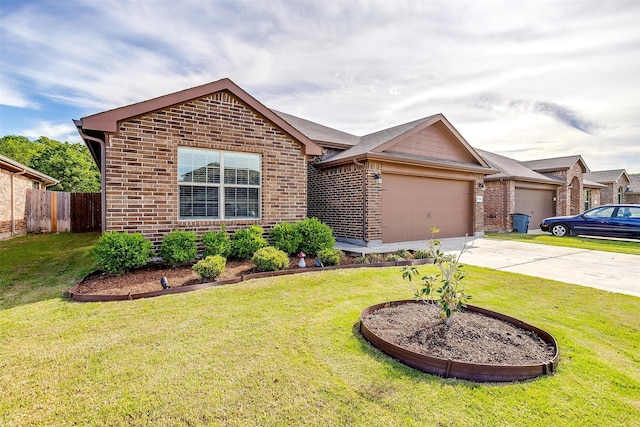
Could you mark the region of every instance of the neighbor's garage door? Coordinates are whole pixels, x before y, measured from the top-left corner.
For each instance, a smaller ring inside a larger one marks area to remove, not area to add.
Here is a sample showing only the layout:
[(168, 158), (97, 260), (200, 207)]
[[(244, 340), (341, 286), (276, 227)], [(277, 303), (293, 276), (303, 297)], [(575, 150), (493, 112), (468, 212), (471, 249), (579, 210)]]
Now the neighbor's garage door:
[(533, 189), (515, 188), (515, 213), (527, 214), (531, 216), (529, 223), (529, 229), (538, 229), (540, 224), (544, 218), (555, 216), (555, 208), (553, 199), (555, 195), (555, 190), (549, 190)]
[(440, 228), (439, 238), (473, 235), (472, 211), (470, 189), (472, 184), (467, 181), (462, 181), (430, 178), (389, 174), (383, 174), (382, 217), (382, 243), (422, 240), (431, 237), (430, 228), (435, 227)]

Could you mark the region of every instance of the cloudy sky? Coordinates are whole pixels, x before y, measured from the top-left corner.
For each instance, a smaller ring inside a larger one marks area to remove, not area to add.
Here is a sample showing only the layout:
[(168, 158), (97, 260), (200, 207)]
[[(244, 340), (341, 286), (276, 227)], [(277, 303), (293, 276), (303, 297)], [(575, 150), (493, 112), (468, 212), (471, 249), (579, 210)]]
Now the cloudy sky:
[(228, 77), (267, 106), (358, 135), (362, 135), (439, 112), (444, 114), (471, 145), (521, 160), (581, 154), (591, 170), (625, 168), (629, 173), (640, 171), (640, 3), (636, 0), (509, 1), (487, 0), (408, 1), (402, 0), (259, 0), (237, 1), (207, 0), (0, 0), (0, 135), (15, 134), (36, 138), (41, 135), (60, 140), (80, 141), (70, 120)]

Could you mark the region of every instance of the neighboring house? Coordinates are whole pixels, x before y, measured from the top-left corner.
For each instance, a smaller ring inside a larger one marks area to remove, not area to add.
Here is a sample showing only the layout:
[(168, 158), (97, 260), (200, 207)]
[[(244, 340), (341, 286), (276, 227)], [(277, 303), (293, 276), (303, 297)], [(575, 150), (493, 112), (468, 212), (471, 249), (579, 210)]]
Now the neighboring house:
[(485, 220), (485, 231), (493, 232), (504, 231), (510, 231), (514, 228), (512, 214), (525, 214), (530, 216), (529, 223), (529, 229), (538, 228), (543, 218), (557, 215), (557, 200), (560, 187), (566, 187), (566, 182), (561, 177), (547, 176), (532, 170), (516, 160), (483, 150), (477, 150), (480, 154), (498, 173), (485, 178), (486, 187), (484, 208)]
[(630, 181), (628, 188), (628, 191), (625, 191), (624, 198), (624, 203), (631, 203), (640, 204), (640, 174), (627, 174)]
[(12, 237), (16, 235), (26, 234), (27, 228), (27, 215), (26, 197), (27, 189), (42, 189), (56, 184), (60, 181), (28, 167), (6, 156), (0, 155), (0, 240)]
[(369, 135), (359, 137), (268, 109), (228, 79), (82, 118), (74, 122), (101, 171), (103, 194), (103, 230), (139, 231), (157, 244), (168, 231), (178, 228), (201, 232), (218, 229), (224, 224), (230, 232), (256, 223), (267, 229), (280, 222), (292, 222), (313, 215), (331, 226), (337, 239), (364, 245), (428, 238), (431, 226), (441, 228), (440, 237), (481, 234), (484, 229), (481, 185), (485, 175), (494, 172), (443, 116), (439, 114)]
[(513, 227), (512, 214), (525, 214), (530, 216), (528, 229), (536, 229), (544, 218), (553, 216), (577, 214), (587, 208), (600, 204), (600, 190), (606, 186), (583, 179), (583, 173), (588, 169), (581, 156), (572, 156), (523, 162), (483, 150), (477, 150), (480, 154), (499, 173), (485, 177), (485, 230), (492, 232), (512, 231)]
[(583, 211), (584, 205), (584, 192), (583, 175), (590, 170), (580, 155), (567, 156), (529, 161), (523, 161), (521, 164), (536, 172), (549, 176), (560, 178), (566, 185), (559, 187), (557, 196), (556, 207), (556, 215), (576, 215)]
[(441, 113), (360, 137), (343, 132), (283, 113), (277, 113), (324, 149), (325, 155), (315, 158), (309, 169), (309, 190), (308, 215), (317, 217), (330, 226), (338, 240), (371, 247), (382, 243), (422, 240), (430, 237), (432, 226), (440, 230), (439, 237), (481, 235), (484, 231), (483, 184), (486, 174), (495, 173)]
[(630, 183), (629, 177), (624, 169), (618, 169), (616, 170), (592, 171), (587, 173), (584, 177), (590, 181), (596, 182), (605, 186), (601, 191), (601, 200), (602, 204), (612, 204), (628, 202), (625, 198), (625, 193)]
[(103, 231), (139, 231), (157, 245), (164, 235), (174, 229), (186, 229), (198, 232), (217, 230), (224, 224), (230, 232), (256, 223), (268, 229), (280, 222), (294, 222), (307, 217), (307, 165), (309, 157), (323, 154), (320, 147), (228, 79), (215, 82), (83, 118), (74, 122), (102, 174)]

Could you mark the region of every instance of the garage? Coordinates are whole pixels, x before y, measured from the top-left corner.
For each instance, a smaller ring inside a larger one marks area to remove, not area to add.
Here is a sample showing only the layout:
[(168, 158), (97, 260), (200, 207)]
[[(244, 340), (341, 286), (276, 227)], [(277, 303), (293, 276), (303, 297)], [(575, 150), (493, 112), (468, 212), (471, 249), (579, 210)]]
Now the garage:
[(529, 223), (529, 229), (537, 229), (544, 218), (555, 216), (555, 205), (554, 198), (556, 194), (555, 190), (521, 188), (515, 187), (515, 209), (514, 213), (526, 214), (531, 216)]
[(396, 174), (383, 174), (382, 193), (382, 242), (387, 243), (422, 240), (431, 237), (430, 228), (435, 227), (440, 229), (439, 238), (454, 237), (473, 235), (473, 231), (471, 189), (472, 183), (468, 181), (411, 176)]

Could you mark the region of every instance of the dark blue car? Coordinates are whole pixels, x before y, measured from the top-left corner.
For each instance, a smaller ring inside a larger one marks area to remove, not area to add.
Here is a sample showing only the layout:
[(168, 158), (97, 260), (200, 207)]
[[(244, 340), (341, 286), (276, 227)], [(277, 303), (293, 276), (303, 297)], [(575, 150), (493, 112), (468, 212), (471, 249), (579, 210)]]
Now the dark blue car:
[(640, 205), (636, 204), (610, 204), (588, 210), (581, 214), (574, 216), (569, 216), (553, 217), (544, 219), (540, 225), (541, 230), (549, 232), (555, 236), (561, 237), (568, 235), (592, 235), (597, 236), (620, 237), (640, 238)]

